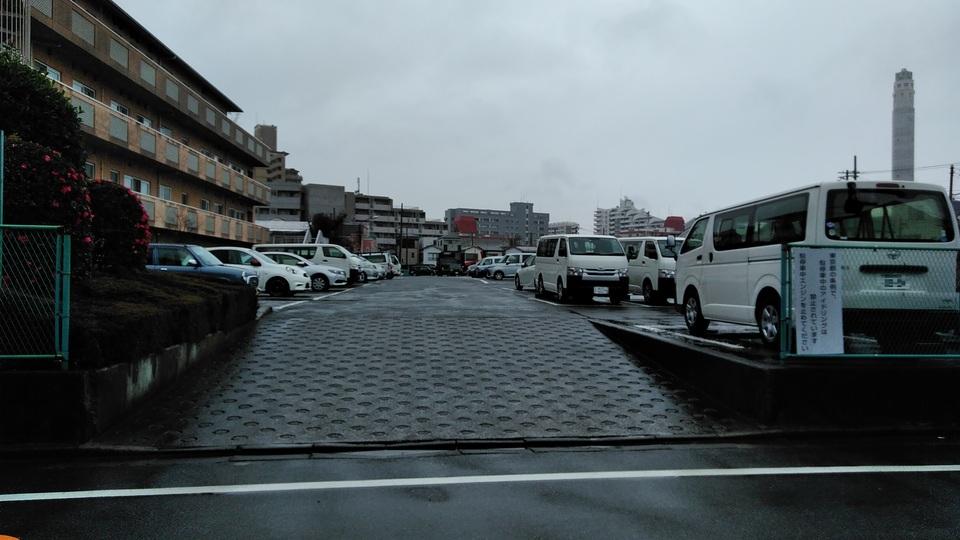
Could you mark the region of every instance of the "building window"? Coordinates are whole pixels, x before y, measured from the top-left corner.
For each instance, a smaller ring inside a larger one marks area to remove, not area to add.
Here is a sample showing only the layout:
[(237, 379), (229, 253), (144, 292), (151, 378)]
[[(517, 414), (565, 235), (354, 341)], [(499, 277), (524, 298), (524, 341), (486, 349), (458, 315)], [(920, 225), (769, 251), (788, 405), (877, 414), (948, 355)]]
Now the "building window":
[(155, 154), (156, 150), (156, 136), (152, 133), (141, 129), (139, 140), (141, 150), (151, 154)]
[(161, 184), (159, 187), (159, 198), (166, 201), (172, 201), (173, 199), (172, 192), (172, 188)]
[(71, 26), (71, 30), (79, 37), (91, 45), (95, 45), (95, 31), (93, 23), (88, 20), (76, 11), (72, 11)]
[(88, 179), (95, 179), (95, 163), (87, 161), (84, 165), (84, 173)]
[(126, 143), (128, 139), (128, 124), (125, 119), (112, 113), (110, 116), (109, 135)]
[(173, 138), (173, 134), (171, 129), (168, 127), (161, 125), (159, 129), (159, 132), (163, 135), (170, 138)]
[(119, 173), (116, 171), (111, 170), (110, 172), (109, 170), (109, 180), (114, 183), (119, 183)]
[(206, 122), (212, 126), (216, 126), (216, 118), (215, 111), (208, 107), (205, 110)]
[(243, 145), (244, 140), (243, 139), (243, 133), (240, 129), (236, 129), (235, 132), (235, 139), (238, 145)]
[(199, 173), (199, 156), (192, 152), (188, 152), (187, 159), (187, 166), (189, 171), (195, 173)]
[(129, 53), (127, 48), (121, 44), (115, 39), (110, 37), (109, 54), (110, 58), (125, 68), (128, 68), (128, 57)]
[(247, 142), (247, 148), (251, 153), (255, 153), (255, 144), (252, 137), (248, 137)]
[(141, 200), (141, 204), (143, 205), (144, 209), (148, 216), (151, 223), (155, 220), (155, 202), (146, 200)]
[(230, 187), (230, 176), (229, 172), (225, 167), (220, 170), (220, 180), (223, 186)]
[(215, 230), (216, 218), (213, 216), (205, 216), (206, 232), (209, 234), (215, 234)]
[(129, 109), (121, 103), (111, 100), (110, 104), (110, 108), (115, 111), (125, 115), (129, 116)]
[(78, 114), (81, 124), (91, 128), (94, 127), (95, 117), (93, 105), (75, 96), (74, 95), (71, 99), (72, 106), (78, 110)]
[(165, 146), (165, 157), (167, 161), (175, 165), (179, 165), (179, 159), (180, 149), (179, 145), (170, 141), (166, 141)]
[(165, 88), (167, 97), (175, 101), (179, 102), (179, 86), (171, 80), (167, 78)]
[(187, 193), (181, 193), (181, 204), (188, 205), (189, 203), (189, 197)]
[(203, 210), (209, 211), (210, 209), (210, 204), (209, 200), (203, 199), (201, 199), (200, 204), (200, 208)]
[(206, 175), (208, 179), (215, 180), (216, 178), (216, 164), (212, 159), (208, 158), (206, 165)]
[(61, 81), (61, 72), (39, 61), (34, 60), (34, 66), (37, 70), (45, 75), (49, 78), (56, 81)]
[(136, 117), (137, 122), (149, 128), (153, 127), (152, 121), (148, 118), (142, 115), (137, 114)]
[(187, 96), (187, 107), (190, 112), (196, 115), (200, 114), (199, 113), (199, 103), (197, 99), (192, 95), (188, 93)]
[(216, 203), (214, 206), (215, 212), (221, 215), (223, 215), (224, 211), (224, 205), (221, 203)]
[(96, 91), (90, 87), (75, 79), (72, 84), (72, 89), (90, 97), (96, 99)]
[(156, 69), (151, 65), (144, 61), (140, 61), (140, 78), (147, 83), (152, 86), (156, 86)]
[(128, 175), (124, 175), (124, 186), (137, 193), (148, 195), (150, 194), (150, 182), (148, 181), (133, 177)]
[(221, 130), (223, 134), (229, 136), (230, 134), (230, 125), (227, 119), (222, 117), (221, 122)]

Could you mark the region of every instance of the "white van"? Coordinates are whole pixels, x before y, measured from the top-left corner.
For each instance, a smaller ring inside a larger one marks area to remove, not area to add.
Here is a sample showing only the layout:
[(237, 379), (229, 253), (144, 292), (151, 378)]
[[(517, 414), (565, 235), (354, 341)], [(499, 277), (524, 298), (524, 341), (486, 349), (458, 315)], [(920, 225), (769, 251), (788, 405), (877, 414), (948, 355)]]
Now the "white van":
[[(757, 325), (764, 344), (776, 346), (780, 333), (781, 244), (796, 243), (824, 246), (873, 248), (841, 252), (844, 333), (863, 333), (876, 337), (884, 351), (896, 341), (920, 340), (937, 332), (957, 328), (960, 307), (958, 274), (960, 239), (954, 212), (941, 186), (911, 182), (831, 182), (805, 187), (703, 215), (693, 222), (679, 251), (676, 274), (677, 292), (688, 329), (693, 335), (703, 334), (711, 320)], [(919, 251), (915, 248), (951, 248), (943, 251)]]
[(628, 296), (628, 264), (621, 243), (613, 236), (565, 235), (551, 235), (539, 238), (536, 257), (536, 279), (534, 286), (537, 294), (542, 295), (546, 292), (555, 293), (560, 303), (576, 298), (587, 300), (595, 296), (607, 296), (612, 304), (618, 304)]
[(676, 260), (681, 241), (670, 237), (651, 237), (643, 237), (621, 238), (620, 240), (626, 252), (629, 265), (629, 284), (630, 292), (642, 294), (646, 303), (651, 304), (664, 304), (666, 300), (675, 298), (675, 276)]
[(332, 266), (346, 272), (348, 277), (348, 284), (358, 283), (360, 275), (360, 269), (358, 263), (353, 260), (354, 255), (344, 247), (333, 244), (304, 244), (290, 243), (288, 244), (264, 244), (254, 245), (253, 249), (259, 252), (284, 252), (296, 254), (315, 264)]

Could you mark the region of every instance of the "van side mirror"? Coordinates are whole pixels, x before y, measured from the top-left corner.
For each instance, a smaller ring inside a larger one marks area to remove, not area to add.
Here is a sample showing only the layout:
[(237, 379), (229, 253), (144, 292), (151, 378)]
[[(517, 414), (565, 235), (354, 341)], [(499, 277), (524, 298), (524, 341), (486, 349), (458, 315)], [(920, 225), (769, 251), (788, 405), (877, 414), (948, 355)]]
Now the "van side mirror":
[(196, 267), (201, 267), (200, 262), (193, 258), (191, 258), (186, 261), (187, 266)]
[(667, 247), (672, 249), (676, 247), (676, 239), (675, 235), (670, 234), (667, 238), (666, 241), (666, 245)]
[(638, 250), (636, 246), (630, 245), (627, 250), (627, 256), (628, 260), (633, 260), (638, 258)]

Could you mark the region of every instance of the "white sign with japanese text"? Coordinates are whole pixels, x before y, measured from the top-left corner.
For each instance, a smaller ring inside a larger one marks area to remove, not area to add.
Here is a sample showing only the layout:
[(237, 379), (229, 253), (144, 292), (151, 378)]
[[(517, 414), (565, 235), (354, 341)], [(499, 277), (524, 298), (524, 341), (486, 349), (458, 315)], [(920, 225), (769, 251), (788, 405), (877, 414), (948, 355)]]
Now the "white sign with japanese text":
[(844, 352), (842, 309), (842, 290), (841, 255), (835, 250), (797, 247), (792, 249), (793, 256), (792, 273), (792, 295), (794, 325), (796, 330), (796, 353), (801, 354), (816, 355), (839, 354)]

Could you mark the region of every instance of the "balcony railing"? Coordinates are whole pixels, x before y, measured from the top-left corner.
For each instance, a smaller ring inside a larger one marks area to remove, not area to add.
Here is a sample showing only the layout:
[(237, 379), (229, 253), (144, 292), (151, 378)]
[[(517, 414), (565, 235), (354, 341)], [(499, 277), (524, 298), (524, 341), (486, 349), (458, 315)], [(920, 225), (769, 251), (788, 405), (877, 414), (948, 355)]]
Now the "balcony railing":
[(113, 110), (109, 106), (58, 81), (54, 80), (70, 99), (74, 107), (78, 108), (82, 127), (97, 137), (151, 158), (190, 175), (253, 200), (260, 204), (269, 204), (270, 191), (267, 186), (165, 135), (154, 129), (139, 123), (135, 119)]
[(269, 230), (263, 227), (250, 222), (225, 216), (212, 212), (147, 195), (140, 194), (140, 199), (150, 218), (150, 225), (158, 228), (198, 234), (213, 237), (251, 243), (266, 243), (269, 239)]

